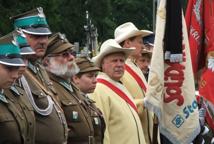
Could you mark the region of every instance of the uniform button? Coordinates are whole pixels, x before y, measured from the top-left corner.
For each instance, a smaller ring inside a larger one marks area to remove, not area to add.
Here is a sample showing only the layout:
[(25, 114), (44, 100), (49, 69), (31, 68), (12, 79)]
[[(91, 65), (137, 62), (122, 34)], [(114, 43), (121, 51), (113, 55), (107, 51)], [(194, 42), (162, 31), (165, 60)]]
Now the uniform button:
[(29, 122), (29, 125), (32, 126), (32, 122)]
[(30, 141), (30, 139), (28, 138), (25, 140)]

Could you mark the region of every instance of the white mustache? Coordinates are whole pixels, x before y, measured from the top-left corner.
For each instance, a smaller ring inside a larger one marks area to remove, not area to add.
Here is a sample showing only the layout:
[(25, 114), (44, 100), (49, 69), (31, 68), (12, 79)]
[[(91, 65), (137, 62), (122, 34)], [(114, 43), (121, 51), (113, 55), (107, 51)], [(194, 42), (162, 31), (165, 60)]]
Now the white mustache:
[[(50, 69), (49, 70), (50, 72), (54, 74), (59, 76), (63, 76), (70, 77), (78, 73), (80, 69), (79, 68), (75, 62), (73, 61), (67, 63), (62, 65), (57, 63), (52, 59), (50, 59), (50, 64), (52, 65)], [(73, 66), (70, 68), (68, 67)]]

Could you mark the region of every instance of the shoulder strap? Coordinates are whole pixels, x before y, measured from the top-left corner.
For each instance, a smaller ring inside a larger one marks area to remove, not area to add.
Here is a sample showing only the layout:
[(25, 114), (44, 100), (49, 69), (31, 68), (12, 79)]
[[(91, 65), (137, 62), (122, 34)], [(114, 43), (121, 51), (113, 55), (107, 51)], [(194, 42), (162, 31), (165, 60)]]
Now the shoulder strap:
[(137, 108), (136, 106), (124, 92), (109, 82), (103, 79), (99, 78), (97, 80), (98, 83), (101, 83), (105, 85), (111, 89), (123, 99), (138, 113)]
[(36, 84), (37, 85), (48, 95), (52, 96), (52, 93), (45, 88), (38, 80), (34, 77), (28, 69), (24, 72), (26, 72), (26, 74), (30, 76), (30, 77)]
[(144, 90), (145, 93), (146, 91), (146, 87), (144, 83), (137, 73), (130, 68), (127, 64), (125, 64), (125, 68), (127, 71), (127, 72), (131, 74), (133, 78), (137, 81), (138, 85)]

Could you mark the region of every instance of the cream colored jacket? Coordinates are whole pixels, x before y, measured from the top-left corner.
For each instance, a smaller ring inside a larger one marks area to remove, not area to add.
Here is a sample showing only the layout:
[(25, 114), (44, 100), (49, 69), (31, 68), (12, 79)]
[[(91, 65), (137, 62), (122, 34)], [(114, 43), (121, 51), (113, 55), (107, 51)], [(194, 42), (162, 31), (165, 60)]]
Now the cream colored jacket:
[[(145, 96), (145, 90), (144, 92), (140, 86), (139, 86), (137, 82), (131, 74), (126, 71), (121, 79), (121, 80), (124, 85), (128, 90), (130, 92), (134, 99), (135, 104), (137, 105), (139, 117), (140, 117), (141, 123), (142, 124), (145, 138), (147, 144), (151, 144), (149, 140), (149, 134), (151, 139), (152, 139), (153, 127), (153, 118), (154, 114), (153, 113), (148, 111), (148, 110), (144, 108), (143, 104), (143, 100)], [(137, 75), (141, 78), (147, 88), (147, 83), (145, 78), (142, 72), (138, 66), (137, 68), (137, 65), (130, 60), (132, 59), (128, 59), (127, 58), (126, 63), (132, 70), (136, 72)]]
[[(99, 107), (103, 113), (106, 124), (106, 129), (104, 139), (104, 144), (145, 144), (145, 141), (143, 132), (140, 120), (138, 115), (136, 111), (124, 100), (117, 94), (108, 87), (106, 85), (99, 83), (98, 82), (96, 88), (94, 92), (90, 97), (94, 100), (95, 100), (97, 107)], [(133, 100), (132, 96), (130, 94), (127, 90), (122, 84), (111, 79), (105, 74), (101, 72), (100, 72), (98, 76), (98, 78), (100, 78), (104, 79), (108, 81), (120, 89), (132, 100)]]

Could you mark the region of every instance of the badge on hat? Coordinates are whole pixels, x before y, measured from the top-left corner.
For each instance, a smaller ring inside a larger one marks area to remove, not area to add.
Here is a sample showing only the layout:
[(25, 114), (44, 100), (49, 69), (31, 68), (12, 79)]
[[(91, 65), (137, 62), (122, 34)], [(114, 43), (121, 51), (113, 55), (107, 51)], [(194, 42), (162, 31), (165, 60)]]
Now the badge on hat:
[(22, 29), (24, 33), (35, 35), (50, 35), (51, 33), (51, 31), (50, 30), (44, 14), (43, 11), (42, 7), (40, 7), (35, 9), (34, 9), (30, 11), (20, 14), (16, 16), (11, 17), (12, 21), (13, 19), (15, 29)]

